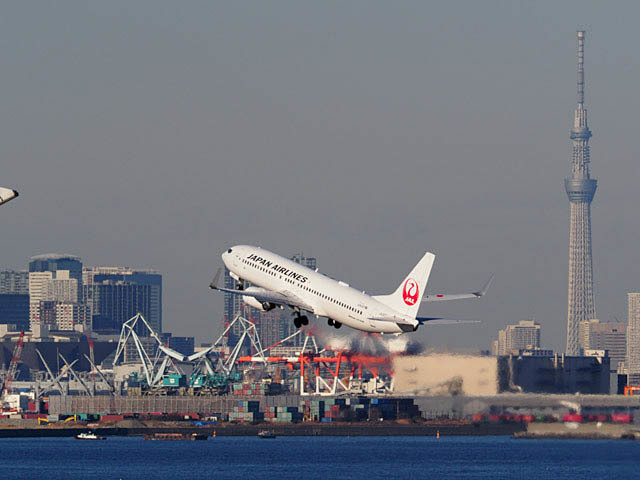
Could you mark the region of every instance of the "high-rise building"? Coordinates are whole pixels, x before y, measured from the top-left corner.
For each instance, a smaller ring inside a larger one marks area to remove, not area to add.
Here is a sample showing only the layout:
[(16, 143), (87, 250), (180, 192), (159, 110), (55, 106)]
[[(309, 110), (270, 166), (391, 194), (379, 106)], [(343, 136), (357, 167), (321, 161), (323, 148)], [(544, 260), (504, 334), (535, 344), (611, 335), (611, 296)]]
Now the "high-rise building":
[(40, 305), (42, 301), (46, 301), (46, 294), (48, 282), (53, 279), (53, 272), (29, 272), (29, 297), (30, 301), (29, 312), (30, 328), (32, 331), (34, 324), (41, 323), (41, 314)]
[(628, 315), (627, 338), (627, 344), (625, 366), (628, 376), (628, 383), (634, 385), (640, 385), (640, 293), (628, 293)]
[[(89, 308), (94, 330), (100, 332), (112, 332), (121, 330), (122, 324), (140, 312), (157, 334), (162, 331), (162, 275), (155, 270), (137, 270), (124, 267), (88, 267), (82, 271), (84, 283), (83, 292), (83, 300)], [(136, 333), (140, 335), (149, 335), (145, 328)]]
[(597, 180), (590, 178), (589, 170), (590, 156), (589, 140), (592, 134), (588, 126), (587, 111), (584, 107), (584, 49), (585, 31), (577, 31), (578, 45), (577, 107), (574, 114), (574, 121), (570, 136), (573, 143), (573, 150), (570, 176), (565, 179), (565, 188), (570, 204), (569, 274), (568, 283), (568, 312), (566, 354), (575, 356), (580, 354), (579, 323), (596, 317), (593, 287), (593, 277), (591, 231), (591, 213), (590, 206), (596, 190)]
[(617, 370), (619, 362), (625, 362), (626, 350), (626, 324), (621, 322), (601, 322), (596, 319), (580, 322), (580, 332), (583, 355), (586, 350), (606, 350), (609, 357), (612, 370)]
[(23, 271), (5, 270), (0, 272), (0, 294), (14, 294), (29, 295), (29, 271)]
[(80, 304), (82, 288), (82, 263), (79, 257), (61, 254), (47, 254), (32, 257), (29, 264), (29, 276), (30, 328), (33, 329), (34, 324), (47, 323), (53, 328), (58, 328), (55, 318), (55, 302)]
[(592, 331), (595, 325), (599, 324), (599, 319), (591, 319), (589, 320), (584, 320), (579, 322), (578, 327), (578, 335), (579, 341), (580, 355), (583, 355), (585, 350), (592, 349), (592, 343), (591, 339)]
[(292, 334), (296, 329), (292, 321), (292, 316), (287, 312), (278, 308), (265, 312), (261, 312), (259, 326), (258, 324), (259, 335), (262, 345), (265, 348), (270, 346)]
[(29, 294), (0, 294), (0, 324), (4, 324), (15, 325), (16, 331), (27, 331), (29, 328)]
[(508, 325), (505, 329), (498, 331), (498, 340), (493, 342), (493, 355), (502, 355), (517, 354), (522, 350), (535, 350), (540, 348), (540, 343), (541, 325), (532, 320), (525, 320), (513, 325)]
[(55, 304), (55, 322), (57, 330), (72, 331), (80, 328), (82, 331), (89, 330), (91, 321), (90, 312), (89, 308), (85, 304), (74, 302), (67, 302), (57, 301)]

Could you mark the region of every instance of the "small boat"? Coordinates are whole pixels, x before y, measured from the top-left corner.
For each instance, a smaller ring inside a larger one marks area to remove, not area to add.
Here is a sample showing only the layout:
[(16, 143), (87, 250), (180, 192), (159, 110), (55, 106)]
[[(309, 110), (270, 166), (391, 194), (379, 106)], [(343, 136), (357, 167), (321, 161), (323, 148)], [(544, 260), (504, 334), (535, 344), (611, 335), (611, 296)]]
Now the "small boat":
[(272, 439), (276, 438), (276, 434), (271, 430), (261, 430), (263, 431), (259, 431), (257, 435), (258, 435), (259, 438), (268, 439)]
[(106, 440), (106, 436), (100, 436), (90, 431), (88, 432), (83, 432), (75, 436), (76, 439), (81, 440)]

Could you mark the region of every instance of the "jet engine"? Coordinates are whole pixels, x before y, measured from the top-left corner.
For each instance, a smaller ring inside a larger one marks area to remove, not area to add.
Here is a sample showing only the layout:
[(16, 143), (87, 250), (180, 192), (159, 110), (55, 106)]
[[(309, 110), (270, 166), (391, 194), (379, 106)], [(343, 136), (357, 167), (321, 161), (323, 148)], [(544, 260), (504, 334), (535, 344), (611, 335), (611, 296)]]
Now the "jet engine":
[(261, 311), (269, 311), (275, 308), (277, 306), (270, 302), (261, 302), (254, 297), (250, 296), (243, 295), (242, 298), (244, 303)]

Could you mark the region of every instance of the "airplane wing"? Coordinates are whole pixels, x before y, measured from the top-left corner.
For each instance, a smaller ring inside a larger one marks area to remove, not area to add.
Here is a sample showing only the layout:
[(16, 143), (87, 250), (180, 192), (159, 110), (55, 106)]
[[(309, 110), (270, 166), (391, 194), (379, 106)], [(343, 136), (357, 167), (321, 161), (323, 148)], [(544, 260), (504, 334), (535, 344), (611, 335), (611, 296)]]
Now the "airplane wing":
[(15, 190), (7, 188), (1, 187), (0, 188), (0, 205), (5, 203), (19, 196), (18, 192)]
[(424, 295), (422, 302), (447, 301), (463, 299), (476, 298), (480, 298), (486, 294), (494, 278), (493, 273), (481, 290), (476, 292), (460, 294), (444, 294)]
[(298, 307), (312, 313), (316, 313), (314, 307), (309, 304), (297, 295), (287, 290), (281, 291), (273, 291), (258, 287), (249, 287), (246, 289), (232, 289), (216, 286), (222, 271), (221, 267), (217, 272), (209, 288), (236, 295), (252, 297), (262, 303), (272, 303), (282, 305), (288, 305), (294, 307)]

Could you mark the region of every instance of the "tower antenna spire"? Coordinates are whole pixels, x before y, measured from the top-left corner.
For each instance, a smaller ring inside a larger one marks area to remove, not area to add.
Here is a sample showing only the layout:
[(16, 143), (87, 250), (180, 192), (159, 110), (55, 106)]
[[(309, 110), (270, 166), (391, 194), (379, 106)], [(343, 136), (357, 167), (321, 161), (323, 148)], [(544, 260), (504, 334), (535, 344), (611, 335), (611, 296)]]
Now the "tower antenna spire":
[(585, 30), (577, 30), (578, 46), (578, 50), (577, 57), (578, 55), (577, 72), (577, 104), (584, 104), (584, 50)]

